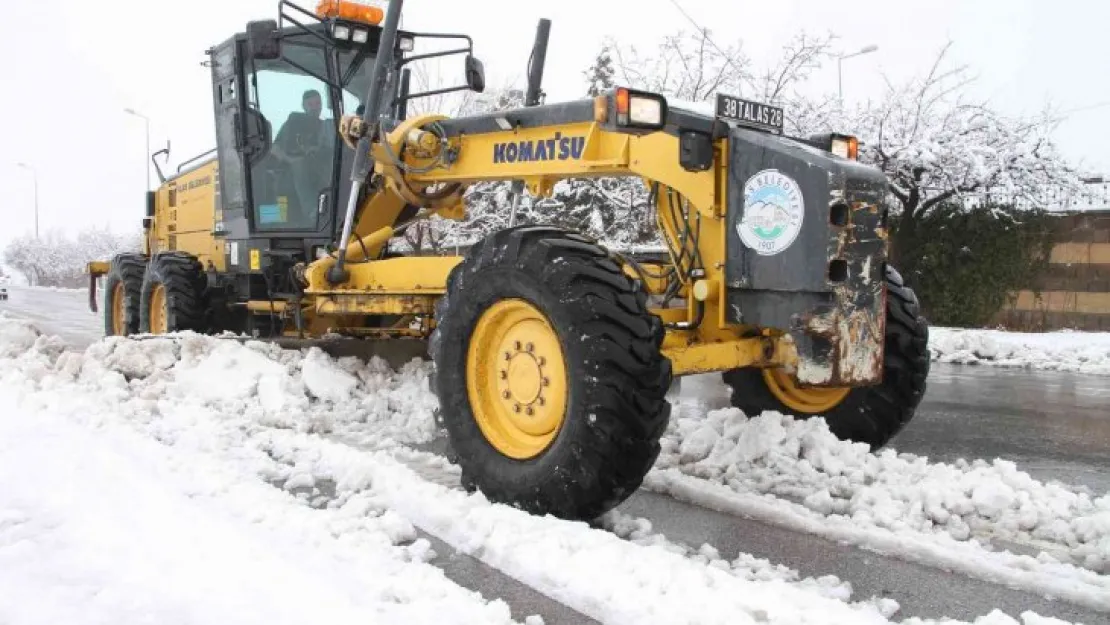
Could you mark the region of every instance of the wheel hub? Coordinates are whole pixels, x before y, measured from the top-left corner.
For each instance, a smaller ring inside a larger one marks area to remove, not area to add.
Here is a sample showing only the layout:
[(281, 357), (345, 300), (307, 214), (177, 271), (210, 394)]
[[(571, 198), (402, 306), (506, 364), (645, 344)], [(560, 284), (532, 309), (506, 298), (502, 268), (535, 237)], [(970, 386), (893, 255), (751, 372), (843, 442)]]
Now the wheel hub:
[(537, 401), (542, 391), (542, 369), (537, 360), (531, 354), (519, 354), (512, 356), (505, 381), (513, 401), (530, 406)]
[(538, 455), (554, 440), (565, 419), (567, 378), (561, 345), (557, 335), (545, 316), (531, 304), (522, 300), (503, 300), (490, 307), (478, 321), (469, 349), (467, 370), (470, 399), (478, 425), (485, 437), (498, 451), (512, 458), (525, 459)]

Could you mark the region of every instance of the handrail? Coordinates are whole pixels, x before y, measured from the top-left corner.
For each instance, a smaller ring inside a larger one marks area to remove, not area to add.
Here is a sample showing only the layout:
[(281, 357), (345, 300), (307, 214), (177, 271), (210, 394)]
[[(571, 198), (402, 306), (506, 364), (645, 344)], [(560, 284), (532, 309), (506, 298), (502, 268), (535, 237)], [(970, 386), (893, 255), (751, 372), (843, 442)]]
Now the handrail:
[(178, 166), (177, 173), (180, 174), (185, 168), (185, 166), (197, 161), (216, 152), (219, 148), (212, 148), (212, 149), (197, 156), (187, 160), (182, 163)]

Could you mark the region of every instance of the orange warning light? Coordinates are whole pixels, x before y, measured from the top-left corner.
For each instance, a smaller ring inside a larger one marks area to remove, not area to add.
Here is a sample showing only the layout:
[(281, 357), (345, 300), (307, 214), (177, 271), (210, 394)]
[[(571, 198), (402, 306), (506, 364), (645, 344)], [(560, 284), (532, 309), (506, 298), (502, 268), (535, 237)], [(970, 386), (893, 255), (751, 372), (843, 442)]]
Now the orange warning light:
[(384, 12), (381, 8), (347, 0), (321, 0), (316, 9), (316, 16), (322, 19), (336, 18), (376, 26), (384, 20)]

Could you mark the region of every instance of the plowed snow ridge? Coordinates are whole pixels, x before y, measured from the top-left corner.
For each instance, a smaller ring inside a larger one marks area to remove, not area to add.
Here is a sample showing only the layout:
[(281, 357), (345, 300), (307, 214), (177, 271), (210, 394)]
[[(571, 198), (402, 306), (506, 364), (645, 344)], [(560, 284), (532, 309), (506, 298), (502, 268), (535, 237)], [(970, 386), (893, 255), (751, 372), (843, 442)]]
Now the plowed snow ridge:
[(1110, 333), (1072, 332), (1025, 333), (972, 329), (930, 328), (929, 348), (931, 357), (939, 362), (1074, 372), (1095, 375), (1110, 375)]
[[(104, 340), (82, 354), (64, 352), (61, 341), (39, 336), (28, 324), (0, 317), (0, 393), (7, 403), (0, 417), (8, 450), (28, 449), (0, 460), (6, 477), (22, 470), (28, 484), (0, 518), (0, 545), (30, 540), (40, 552), (14, 556), (12, 571), (31, 561), (63, 563), (87, 547), (76, 540), (100, 535), (78, 521), (89, 502), (46, 498), (50, 485), (87, 476), (96, 482), (109, 477), (86, 469), (118, 463), (123, 474), (141, 473), (147, 493), (165, 487), (183, 513), (137, 518), (148, 531), (133, 548), (137, 554), (149, 543), (203, 544), (208, 532), (195, 528), (188, 543), (156, 534), (162, 520), (199, 514), (189, 506), (208, 505), (219, 520), (233, 519), (235, 532), (250, 535), (258, 551), (277, 546), (292, 576), (301, 557), (312, 563), (298, 579), (327, 579), (356, 571), (342, 590), (368, 584), (381, 591), (341, 597), (351, 612), (385, 610), (388, 601), (421, 615), (427, 585), (442, 602), (434, 612), (459, 616), (457, 622), (505, 622), (504, 605), (486, 603), (437, 576), (419, 545), (404, 547), (414, 524), (593, 618), (609, 623), (796, 623), (808, 618), (825, 623), (887, 623), (891, 605), (877, 602), (845, 603), (826, 588), (812, 588), (781, 577), (757, 582), (735, 573), (737, 568), (708, 549), (698, 558), (649, 541), (627, 540), (584, 524), (534, 517), (422, 479), (387, 451), (365, 453), (316, 435), (334, 431), (368, 440), (384, 450), (432, 438), (434, 398), (427, 391), (427, 366), (414, 363), (397, 374), (380, 365), (363, 366), (353, 360), (333, 360), (318, 352), (283, 352), (269, 345), (237, 343), (196, 336), (144, 341)], [(1106, 578), (1077, 567), (1032, 559), (1013, 561), (952, 538), (909, 528), (904, 535), (877, 526), (863, 530), (962, 557), (974, 551), (994, 574), (1020, 572), (1034, 580), (1063, 578), (1088, 605), (1107, 606)], [(155, 588), (144, 604), (94, 604), (117, 622), (137, 613), (154, 614), (181, 595), (160, 595)], [(113, 590), (134, 589), (142, 569), (102, 571), (115, 565), (107, 558), (83, 574)], [(324, 479), (334, 484), (336, 496), (320, 511), (265, 484), (272, 483), (301, 491), (305, 501)], [(73, 526), (67, 542), (35, 541), (36, 519), (51, 515), (55, 527)], [(411, 570), (409, 595), (391, 581), (368, 582), (364, 577), (382, 565), (388, 570)], [(767, 426), (732, 418), (737, 440), (761, 437)], [(674, 475), (712, 489), (712, 481), (683, 475), (680, 463), (652, 474), (654, 485)], [(99, 509), (104, 524), (129, 505), (118, 495)], [(305, 585), (304, 605), (317, 605), (329, 584)], [(685, 440), (681, 416), (667, 435), (680, 450)], [(711, 491), (712, 498), (744, 502), (746, 493)], [(610, 516), (611, 528), (632, 538), (625, 518)], [(24, 584), (31, 595), (52, 581), (45, 575)], [(45, 615), (40, 622), (72, 621), (76, 612)], [(1014, 623), (1014, 619), (996, 612), (977, 623)], [(769, 495), (760, 495), (773, 510), (779, 503), (817, 512)], [(41, 473), (33, 468), (50, 456), (58, 466)], [(89, 601), (80, 589), (70, 591), (68, 602)], [(769, 440), (767, 455), (791, 442)], [(811, 437), (819, 447), (828, 447), (817, 427)], [(184, 592), (208, 587), (190, 578)], [(1020, 616), (1026, 624), (1041, 622), (1034, 614)], [(266, 584), (249, 587), (265, 594)], [(75, 574), (74, 586), (88, 581)], [(784, 430), (795, 426), (780, 418)]]

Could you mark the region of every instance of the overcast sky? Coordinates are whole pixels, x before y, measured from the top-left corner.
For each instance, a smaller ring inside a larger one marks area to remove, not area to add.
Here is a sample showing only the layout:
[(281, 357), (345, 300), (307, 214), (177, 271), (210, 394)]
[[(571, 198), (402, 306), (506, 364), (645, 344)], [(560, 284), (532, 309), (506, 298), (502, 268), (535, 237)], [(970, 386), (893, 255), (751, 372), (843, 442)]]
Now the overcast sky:
[[(0, 102), (0, 185), (3, 201), (0, 246), (13, 236), (34, 230), (31, 173), (14, 165), (22, 160), (38, 169), (42, 229), (105, 225), (118, 230), (136, 225), (141, 220), (145, 181), (144, 122), (123, 112), (129, 106), (149, 116), (155, 149), (172, 139), (174, 164), (214, 146), (208, 70), (201, 66), (205, 49), (244, 27), (248, 20), (276, 17), (276, 0), (101, 0), (5, 3), (8, 27), (0, 44), (0, 58), (5, 59), (6, 87)], [(925, 70), (944, 43), (953, 41), (952, 61), (970, 65), (978, 77), (976, 92), (1014, 114), (1036, 111), (1047, 102), (1075, 111), (1056, 136), (1065, 153), (1077, 162), (1110, 174), (1110, 83), (1107, 79), (1106, 31), (1110, 24), (1110, 3), (1100, 1), (934, 0), (929, 2), (876, 0), (675, 0), (722, 45), (742, 39), (748, 55), (756, 60), (776, 54), (781, 43), (800, 31), (836, 33), (842, 52), (876, 44), (879, 51), (844, 62), (844, 85), (848, 100), (879, 96), (884, 74), (896, 80)], [(543, 16), (554, 21), (545, 85), (551, 102), (583, 95), (582, 73), (607, 35), (651, 49), (664, 34), (692, 27), (670, 0), (554, 0), (547, 2), (500, 0), (406, 0), (404, 27), (416, 30), (466, 32), (474, 36), (477, 54), (486, 64), (491, 86), (523, 78), (536, 21)], [(812, 88), (836, 92), (836, 63), (814, 76)]]

